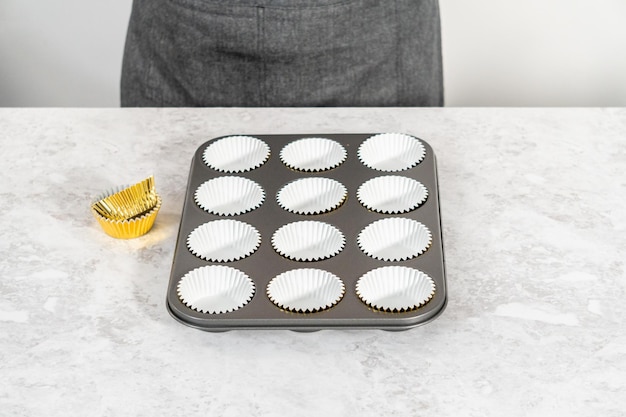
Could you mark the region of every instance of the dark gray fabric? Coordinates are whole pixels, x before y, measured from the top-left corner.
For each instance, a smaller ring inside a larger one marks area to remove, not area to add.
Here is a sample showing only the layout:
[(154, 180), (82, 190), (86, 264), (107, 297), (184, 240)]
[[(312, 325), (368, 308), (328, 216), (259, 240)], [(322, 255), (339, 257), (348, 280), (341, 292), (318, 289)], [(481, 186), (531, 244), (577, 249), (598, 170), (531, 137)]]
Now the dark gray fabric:
[(367, 0), (134, 0), (125, 48), (121, 85), (122, 106), (241, 106), (246, 107), (355, 106), (443, 106), (442, 61), (438, 0), (405, 0), (389, 1)]

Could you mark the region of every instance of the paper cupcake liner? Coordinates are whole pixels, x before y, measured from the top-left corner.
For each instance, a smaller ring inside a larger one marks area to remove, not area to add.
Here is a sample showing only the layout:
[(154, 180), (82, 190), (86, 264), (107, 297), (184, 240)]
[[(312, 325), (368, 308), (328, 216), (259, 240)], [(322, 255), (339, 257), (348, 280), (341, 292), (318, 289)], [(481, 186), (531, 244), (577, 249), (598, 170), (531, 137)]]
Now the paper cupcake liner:
[(300, 261), (316, 261), (332, 257), (338, 254), (345, 247), (345, 238), (342, 232), (335, 227), (327, 223), (315, 221), (300, 221), (284, 225), (274, 232), (272, 239), (272, 244), (276, 252), (289, 259)]
[(225, 176), (212, 179), (205, 182), (196, 189), (194, 196), (195, 200), (199, 207), (208, 212), (214, 214), (224, 216), (238, 215), (258, 208), (263, 202), (265, 197), (265, 193), (261, 186), (255, 182), (246, 178), (231, 176)]
[(401, 261), (411, 259), (425, 252), (430, 246), (432, 242), (432, 234), (426, 226), (415, 220), (404, 218), (385, 218), (376, 221), (365, 227), (359, 234), (357, 238), (358, 245), (364, 253), (373, 258), (385, 261)]
[(331, 211), (339, 207), (345, 200), (347, 196), (347, 190), (345, 186), (336, 180), (322, 177), (311, 177), (296, 180), (285, 185), (277, 194), (277, 203), (284, 209), (293, 213), (306, 215), (323, 213)]
[(388, 214), (395, 214), (408, 212), (414, 210), (426, 201), (428, 194), (426, 187), (418, 181), (407, 177), (397, 176), (383, 176), (370, 179), (361, 185), (357, 191), (357, 198), (362, 205), (370, 210), (381, 213)]
[(97, 197), (95, 202), (92, 203), (92, 209), (96, 211), (100, 216), (113, 220), (127, 220), (145, 213), (151, 210), (156, 205), (157, 199), (156, 191), (154, 181), (154, 177), (151, 176), (146, 179), (133, 185), (127, 185), (115, 188), (108, 191)]
[(184, 275), (179, 282), (177, 288), (178, 297), (186, 306), (198, 312), (212, 314), (222, 314), (237, 310), (245, 306), (253, 297), (255, 293), (255, 286), (253, 282), (244, 272), (228, 266), (218, 265), (210, 265), (197, 268)]
[(345, 161), (347, 153), (344, 147), (339, 143), (333, 140), (324, 138), (313, 137), (296, 140), (283, 147), (280, 153), (281, 160), (286, 166), (295, 170), (313, 172), (329, 170), (335, 168)]
[(154, 207), (147, 212), (129, 219), (121, 220), (110, 219), (103, 216), (92, 207), (92, 213), (106, 234), (112, 237), (122, 239), (128, 239), (140, 237), (150, 231), (154, 223), (161, 206), (161, 200), (160, 196), (156, 195), (156, 203)]
[(435, 291), (435, 283), (428, 275), (416, 269), (402, 266), (388, 266), (372, 270), (363, 275), (357, 282), (356, 287), (357, 296), (366, 304), (375, 309), (390, 312), (402, 312), (414, 310), (424, 305), (433, 298)]
[(248, 171), (259, 167), (266, 162), (270, 155), (270, 149), (268, 145), (260, 139), (249, 136), (230, 136), (218, 140), (207, 146), (203, 153), (203, 160), (207, 166), (218, 171), (230, 173), (236, 173)]
[(282, 273), (271, 280), (266, 289), (268, 297), (277, 307), (288, 311), (300, 313), (313, 313), (328, 309), (337, 304), (343, 297), (345, 293), (345, 286), (342, 280), (332, 273), (318, 269), (296, 269)]
[(394, 172), (408, 169), (420, 163), (423, 159), (425, 155), (425, 148), (419, 139), (408, 135), (395, 133), (386, 133), (372, 136), (366, 140), (359, 146), (358, 153), (358, 157), (363, 164), (370, 168), (381, 171)]
[(187, 239), (187, 245), (191, 253), (202, 259), (213, 262), (226, 262), (235, 261), (247, 257), (256, 251), (260, 245), (261, 240), (261, 236), (257, 229), (246, 223), (230, 219), (225, 219), (207, 222), (193, 230), (189, 235)]

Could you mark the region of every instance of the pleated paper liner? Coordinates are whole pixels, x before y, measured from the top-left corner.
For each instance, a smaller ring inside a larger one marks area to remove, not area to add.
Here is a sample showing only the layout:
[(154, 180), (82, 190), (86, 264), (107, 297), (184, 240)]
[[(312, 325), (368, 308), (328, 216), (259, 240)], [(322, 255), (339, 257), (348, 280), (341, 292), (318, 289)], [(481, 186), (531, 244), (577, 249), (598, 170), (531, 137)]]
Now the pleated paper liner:
[(288, 167), (295, 170), (309, 172), (313, 172), (329, 170), (335, 168), (345, 161), (347, 153), (344, 147), (339, 143), (331, 139), (315, 137), (305, 138), (294, 141), (283, 147), (280, 153), (281, 161)]
[(105, 218), (113, 220), (126, 220), (147, 212), (151, 210), (156, 205), (157, 199), (156, 191), (154, 181), (154, 177), (151, 176), (146, 179), (134, 185), (120, 187), (98, 197), (96, 202), (92, 203), (92, 209)]
[(255, 293), (255, 284), (244, 272), (232, 267), (221, 265), (210, 265), (197, 268), (184, 275), (179, 282), (177, 288), (177, 293), (181, 301), (188, 307), (199, 312), (210, 314), (222, 314), (237, 310), (245, 306), (253, 297)]
[(426, 187), (418, 181), (407, 177), (390, 175), (373, 178), (367, 181), (360, 186), (357, 191), (357, 198), (362, 205), (370, 210), (380, 213), (387, 214), (396, 214), (408, 212), (416, 209), (426, 201), (428, 194)]
[(210, 213), (222, 216), (229, 216), (242, 214), (253, 210), (259, 207), (263, 202), (265, 198), (265, 193), (262, 187), (255, 182), (247, 178), (231, 176), (219, 177), (206, 181), (197, 188), (194, 195), (195, 200), (199, 207)]
[(128, 239), (139, 237), (147, 233), (152, 227), (154, 223), (161, 205), (161, 200), (160, 196), (156, 195), (156, 205), (146, 212), (130, 218), (122, 220), (111, 219), (103, 216), (92, 207), (92, 213), (106, 234), (115, 238)]
[(203, 160), (207, 166), (218, 171), (229, 173), (237, 173), (249, 171), (258, 168), (266, 162), (270, 155), (270, 147), (264, 142), (257, 138), (249, 136), (230, 136), (218, 140), (207, 146), (203, 153)]
[(408, 135), (396, 133), (385, 133), (372, 136), (360, 144), (357, 155), (360, 161), (366, 166), (375, 170), (391, 172), (402, 171), (413, 167), (421, 162), (425, 156), (425, 148), (419, 139)]
[(345, 286), (342, 280), (330, 272), (319, 269), (305, 268), (287, 271), (273, 278), (269, 283), (266, 290), (268, 298), (278, 307), (284, 310), (297, 313), (313, 313), (322, 311), (330, 308), (337, 304), (343, 297), (345, 293)]
[(430, 246), (432, 242), (432, 235), (429, 229), (424, 225), (416, 220), (405, 218), (384, 218), (371, 223), (360, 232), (357, 238), (358, 245), (364, 253), (373, 258), (384, 261), (402, 261), (414, 258), (425, 252)]
[(342, 250), (345, 245), (345, 238), (342, 232), (335, 227), (327, 223), (316, 221), (300, 221), (284, 225), (274, 232), (272, 239), (272, 244), (276, 252), (289, 259), (300, 261), (317, 261), (332, 257), (336, 255)]
[(256, 251), (260, 245), (261, 241), (261, 236), (258, 230), (249, 224), (240, 221), (229, 219), (218, 220), (210, 221), (199, 226), (190, 233), (187, 239), (187, 245), (191, 253), (202, 259), (213, 262), (229, 262), (242, 259), (250, 255)]
[(325, 213), (333, 210), (339, 207), (344, 202), (347, 197), (347, 190), (345, 186), (338, 181), (333, 179), (320, 177), (305, 177), (291, 182), (282, 187), (277, 194), (277, 203), (285, 210), (298, 214), (308, 215)]
[(423, 272), (416, 269), (403, 266), (385, 266), (369, 271), (358, 279), (356, 286), (357, 296), (367, 305), (377, 310), (389, 312), (404, 312), (414, 310), (423, 306), (433, 298), (436, 290), (434, 280)]

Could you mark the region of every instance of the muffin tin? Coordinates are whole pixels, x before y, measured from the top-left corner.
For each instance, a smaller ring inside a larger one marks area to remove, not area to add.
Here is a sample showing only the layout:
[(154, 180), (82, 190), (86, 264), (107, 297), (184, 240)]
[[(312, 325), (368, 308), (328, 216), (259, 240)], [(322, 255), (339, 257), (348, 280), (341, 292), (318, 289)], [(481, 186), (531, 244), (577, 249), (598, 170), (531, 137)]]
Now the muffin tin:
[(230, 135), (209, 140), (198, 148), (192, 161), (167, 294), (167, 307), (172, 316), (186, 325), (209, 331), (240, 329), (287, 329), (303, 331), (362, 328), (403, 330), (431, 321), (444, 310), (447, 298), (435, 155), (428, 142), (410, 135), (397, 133), (374, 134), (276, 135)]

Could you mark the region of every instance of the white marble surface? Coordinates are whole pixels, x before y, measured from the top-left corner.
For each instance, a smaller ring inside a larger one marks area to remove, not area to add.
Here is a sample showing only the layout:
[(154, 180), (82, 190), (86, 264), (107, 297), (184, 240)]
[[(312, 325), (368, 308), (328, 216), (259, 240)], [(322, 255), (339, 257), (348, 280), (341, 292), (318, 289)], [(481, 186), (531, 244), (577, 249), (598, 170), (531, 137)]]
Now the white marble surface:
[[(0, 414), (10, 416), (157, 416), (290, 416), (295, 415), (430, 416), (623, 416), (626, 411), (626, 271), (626, 109), (369, 109), (0, 109)], [(365, 331), (322, 331), (310, 334), (284, 331), (234, 331), (217, 334), (194, 330), (173, 320), (165, 309), (165, 296), (189, 166), (195, 148), (212, 137), (237, 133), (326, 133), (399, 131), (421, 136), (435, 148), (438, 160), (449, 300), (445, 314), (429, 324), (405, 332)], [(111, 186), (135, 182), (153, 173), (164, 202), (154, 229), (143, 238), (122, 242), (105, 236), (88, 211), (90, 199)]]

